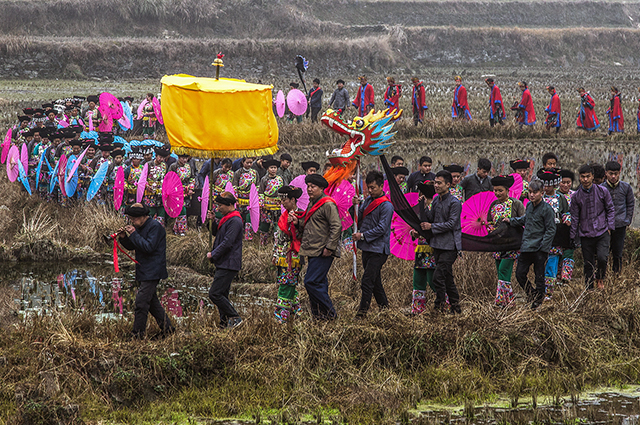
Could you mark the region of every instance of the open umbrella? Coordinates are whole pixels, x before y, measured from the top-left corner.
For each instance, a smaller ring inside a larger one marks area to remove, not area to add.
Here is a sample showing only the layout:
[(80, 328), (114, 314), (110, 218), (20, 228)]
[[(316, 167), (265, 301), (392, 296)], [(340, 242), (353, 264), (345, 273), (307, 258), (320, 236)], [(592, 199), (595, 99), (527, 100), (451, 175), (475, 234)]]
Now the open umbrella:
[(122, 204), (123, 199), (124, 195), (124, 185), (125, 181), (124, 176), (124, 167), (120, 167), (116, 173), (116, 176), (114, 182), (114, 206), (116, 210), (119, 210)]
[(153, 109), (159, 124), (163, 125), (164, 123), (160, 103), (156, 97), (153, 97), (152, 101)]
[(225, 186), (225, 191), (231, 193), (236, 199), (236, 193), (232, 183), (229, 181), (228, 181)]
[[(74, 162), (72, 168), (71, 168), (69, 173), (68, 173), (66, 181), (69, 182), (69, 181), (76, 172), (84, 157), (89, 147), (87, 147)], [(71, 160), (71, 157), (68, 159)]]
[(302, 189), (302, 194), (297, 201), (297, 205), (299, 209), (306, 210), (309, 203), (309, 196), (307, 192), (307, 185), (305, 181), (306, 175), (303, 174), (295, 178), (290, 182), (290, 186), (297, 187)]
[(77, 165), (80, 163), (81, 159), (80, 157), (76, 158), (74, 154), (68, 159), (65, 171), (65, 176), (60, 179), (61, 186), (64, 186), (64, 192), (67, 197), (72, 197), (77, 189), (78, 179)]
[(59, 164), (59, 160), (56, 164), (56, 165), (52, 171), (50, 172), (51, 176), (49, 186), (49, 193), (52, 193), (54, 189), (57, 182), (57, 174), (60, 163)]
[[(46, 149), (42, 151), (37, 167), (36, 166), (35, 181), (35, 187), (36, 191), (38, 189), (41, 173), (42, 167), (45, 160)], [(47, 160), (47, 165), (49, 165), (48, 162)]]
[[(398, 214), (394, 212), (391, 224), (390, 247), (391, 253), (398, 258), (409, 261), (414, 260), (415, 256), (415, 248), (418, 242), (412, 238), (410, 233), (412, 229)], [(419, 194), (414, 192), (405, 194), (405, 197), (411, 206), (417, 205), (419, 198)]]
[(8, 155), (11, 143), (12, 134), (12, 130), (10, 129), (9, 129), (6, 134), (5, 138), (2, 144), (2, 151), (1, 160), (2, 164), (4, 164)]
[(124, 114), (122, 105), (118, 100), (112, 93), (104, 92), (100, 94), (99, 100), (100, 108), (100, 112), (103, 113), (103, 111), (108, 111), (109, 116), (113, 119), (116, 120), (120, 119)]
[(110, 165), (108, 161), (104, 161), (98, 169), (93, 177), (92, 176), (91, 182), (87, 191), (87, 201), (91, 201), (95, 196), (98, 192), (106, 177), (109, 166)]
[(178, 174), (172, 171), (166, 174), (162, 186), (162, 199), (165, 210), (170, 217), (175, 218), (179, 216), (184, 206), (184, 191), (181, 180)]
[(7, 172), (8, 177), (11, 182), (15, 182), (19, 174), (18, 164), (20, 161), (20, 154), (18, 148), (14, 145), (8, 150), (8, 154), (6, 162), (6, 166)]
[(59, 121), (57, 127), (58, 129), (65, 128), (69, 127), (69, 123), (65, 121)]
[(335, 200), (342, 223), (342, 229), (343, 231), (350, 227), (353, 223), (353, 218), (349, 212), (349, 210), (353, 205), (353, 198), (356, 194), (353, 185), (346, 180), (342, 180), (338, 187), (331, 190), (328, 189), (324, 192)]
[(517, 173), (513, 173), (510, 175), (514, 177), (514, 184), (510, 187), (509, 192), (509, 197), (517, 199), (519, 199), (522, 193), (523, 189), (523, 180), (521, 175)]
[(146, 188), (148, 172), (148, 163), (145, 163), (137, 184), (136, 195), (136, 202), (140, 203), (142, 200)]
[(307, 99), (304, 93), (297, 89), (291, 89), (287, 95), (287, 105), (290, 111), (295, 115), (302, 115), (306, 112), (307, 108)]
[(277, 113), (280, 118), (284, 117), (285, 109), (285, 98), (284, 93), (280, 90), (279, 90), (276, 96), (276, 103), (275, 101), (276, 109)]
[(203, 224), (206, 221), (208, 209), (208, 203), (210, 187), (209, 186), (209, 176), (207, 175), (204, 180), (202, 189), (202, 193), (198, 200), (201, 202), (201, 220)]
[(20, 162), (21, 162), (26, 173), (27, 171), (28, 173), (28, 157), (29, 157), (27, 143), (23, 143), (21, 149), (20, 158)]
[(487, 223), (487, 215), (489, 211), (490, 204), (497, 199), (494, 193), (489, 191), (486, 191), (475, 194), (462, 204), (461, 220), (462, 232), (474, 236), (485, 236), (488, 234)]
[(260, 214), (259, 195), (257, 190), (253, 182), (250, 189), (249, 197), (249, 201), (248, 210), (250, 215), (251, 227), (254, 232), (258, 232), (260, 220)]
[(133, 116), (132, 109), (126, 101), (120, 102), (123, 110), (123, 116), (117, 120), (122, 130), (129, 130), (133, 128)]
[(67, 169), (68, 159), (66, 155), (62, 154), (58, 162), (59, 167), (57, 169), (57, 175), (56, 177), (60, 191), (63, 196), (67, 196), (66, 193), (66, 187), (64, 183), (66, 176), (65, 174)]
[(98, 127), (98, 131), (108, 133), (112, 131), (113, 127), (113, 117), (111, 114), (111, 110), (107, 107), (101, 105), (98, 109), (101, 115), (101, 119)]
[(18, 162), (19, 175), (18, 178), (25, 188), (29, 194), (30, 195), (32, 194), (29, 181), (28, 180), (26, 172), (21, 162)]
[(93, 139), (97, 144), (99, 136), (97, 132), (93, 131), (83, 131), (80, 136), (81, 139)]

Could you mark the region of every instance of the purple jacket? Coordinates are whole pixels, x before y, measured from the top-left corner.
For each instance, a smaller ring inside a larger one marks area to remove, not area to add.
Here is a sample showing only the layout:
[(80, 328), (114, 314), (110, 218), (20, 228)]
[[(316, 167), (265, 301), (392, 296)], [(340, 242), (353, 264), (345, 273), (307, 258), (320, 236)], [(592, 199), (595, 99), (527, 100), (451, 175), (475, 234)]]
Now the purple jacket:
[(573, 240), (577, 236), (584, 237), (596, 237), (600, 236), (609, 230), (615, 230), (615, 211), (611, 196), (608, 190), (598, 185), (593, 184), (588, 191), (581, 186), (577, 189), (571, 197), (571, 231), (570, 236)]

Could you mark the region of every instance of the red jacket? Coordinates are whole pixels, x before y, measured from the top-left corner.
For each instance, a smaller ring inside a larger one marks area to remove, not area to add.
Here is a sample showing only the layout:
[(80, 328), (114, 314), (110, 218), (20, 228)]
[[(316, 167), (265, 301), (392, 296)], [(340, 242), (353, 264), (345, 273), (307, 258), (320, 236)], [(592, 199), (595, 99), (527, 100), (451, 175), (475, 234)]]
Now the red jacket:
[(523, 109), (523, 113), (517, 122), (527, 125), (534, 125), (536, 122), (536, 117), (532, 97), (528, 88), (523, 91), (521, 100), (518, 106), (519, 108)]
[(611, 104), (610, 108), (606, 112), (609, 116), (609, 132), (624, 132), (624, 120), (623, 113), (620, 102), (620, 95), (616, 94), (610, 100)]
[(505, 117), (506, 115), (501, 94), (500, 90), (497, 85), (494, 84), (491, 89), (490, 100), (490, 115), (491, 119), (496, 119), (498, 110), (496, 104), (499, 103), (499, 107), (502, 111), (502, 117)]
[(581, 102), (580, 109), (578, 114), (576, 123), (578, 128), (582, 128), (589, 131), (592, 131), (600, 127), (600, 125), (594, 109), (596, 104), (588, 92), (581, 96)]
[(385, 107), (389, 107), (389, 112), (392, 113), (399, 108), (399, 99), (401, 95), (402, 90), (402, 86), (393, 84), (388, 86), (385, 92), (384, 97), (384, 101)]
[(472, 119), (467, 99), (467, 92), (465, 87), (459, 84), (454, 91), (454, 95), (452, 107), (452, 118), (462, 118), (470, 120)]
[(544, 124), (548, 124), (553, 121), (555, 116), (555, 123), (550, 124), (550, 127), (561, 127), (561, 103), (558, 94), (554, 91), (550, 101), (549, 106), (545, 110), (547, 117)]
[(424, 116), (424, 112), (429, 108), (426, 105), (426, 97), (424, 85), (421, 81), (418, 85), (414, 85), (412, 91), (412, 109), (415, 115), (416, 111), (420, 120), (422, 120)]
[[(362, 84), (358, 89), (357, 94), (352, 104), (358, 108), (358, 116), (362, 116), (366, 115), (368, 106), (374, 107), (374, 92), (373, 88), (371, 84), (367, 83), (364, 87), (364, 90)], [(363, 96), (363, 91), (365, 92)]]

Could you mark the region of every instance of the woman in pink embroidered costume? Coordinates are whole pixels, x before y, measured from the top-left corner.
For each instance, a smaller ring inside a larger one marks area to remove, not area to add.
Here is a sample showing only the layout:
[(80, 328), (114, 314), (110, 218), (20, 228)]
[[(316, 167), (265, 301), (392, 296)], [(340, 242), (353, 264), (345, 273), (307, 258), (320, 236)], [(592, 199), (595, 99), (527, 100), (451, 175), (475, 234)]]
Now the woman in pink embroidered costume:
[(239, 209), (242, 216), (245, 222), (245, 240), (252, 240), (252, 235), (250, 216), (248, 212), (249, 196), (250, 189), (252, 184), (258, 186), (258, 174), (256, 170), (252, 168), (253, 162), (253, 158), (249, 157), (244, 157), (241, 162), (243, 166), (235, 172), (234, 175), (232, 184), (236, 192)]
[(272, 159), (263, 162), (263, 167), (268, 170), (266, 175), (261, 179), (258, 191), (260, 198), (260, 224), (259, 228), (261, 245), (266, 245), (273, 226), (276, 224), (281, 212), (281, 202), (277, 191), (284, 186), (284, 182), (281, 176), (277, 175), (277, 171), (280, 166), (280, 161)]
[(138, 181), (142, 173), (143, 167), (141, 163), (143, 156), (138, 147), (134, 147), (129, 155), (131, 162), (124, 172), (125, 182), (125, 205), (131, 205), (136, 203)]
[(170, 155), (170, 151), (164, 147), (156, 147), (154, 150), (156, 155), (155, 158), (147, 163), (148, 168), (146, 185), (142, 203), (148, 207), (150, 211), (150, 216), (164, 226), (166, 222), (166, 215), (162, 199), (162, 184), (167, 171), (166, 158)]
[(274, 249), (272, 261), (277, 268), (277, 274), (278, 292), (275, 311), (275, 319), (282, 324), (301, 312), (297, 288), (302, 265), (299, 253), (301, 240), (292, 222), (295, 215), (300, 219), (303, 212), (299, 211), (296, 201), (302, 194), (302, 189), (290, 186), (283, 186), (277, 191), (285, 210), (280, 216), (277, 223), (274, 238)]
[(187, 229), (187, 216), (186, 212), (190, 205), (191, 197), (195, 191), (195, 173), (189, 162), (190, 156), (187, 154), (178, 154), (178, 161), (174, 162), (169, 168), (169, 170), (177, 173), (182, 182), (184, 193), (184, 205), (182, 210), (174, 223), (173, 230), (175, 235), (185, 236)]
[[(514, 183), (514, 176), (499, 176), (495, 177), (491, 180), (497, 200), (491, 203), (487, 217), (488, 226), (490, 231), (495, 229), (505, 218), (510, 218), (520, 217), (525, 214), (525, 210), (524, 206), (520, 200), (509, 197), (509, 189)], [(511, 283), (514, 263), (518, 256), (518, 251), (506, 251), (504, 252), (494, 252), (493, 256), (495, 260), (498, 281), (496, 290), (495, 305), (501, 307), (507, 307), (514, 299), (514, 295)]]
[[(562, 260), (560, 268), (558, 284), (566, 283), (572, 280), (572, 275), (574, 267), (574, 249), (570, 247), (563, 250)], [(576, 175), (570, 170), (560, 170), (561, 181), (558, 189), (558, 193), (564, 196), (570, 208), (571, 205), (571, 197), (575, 191), (571, 189)]]

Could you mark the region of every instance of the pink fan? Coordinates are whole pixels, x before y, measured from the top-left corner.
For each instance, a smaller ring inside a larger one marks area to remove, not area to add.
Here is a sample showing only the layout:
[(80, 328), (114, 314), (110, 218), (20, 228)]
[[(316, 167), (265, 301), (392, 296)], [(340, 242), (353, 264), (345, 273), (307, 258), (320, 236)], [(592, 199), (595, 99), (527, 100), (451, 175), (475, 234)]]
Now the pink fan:
[(523, 189), (523, 180), (521, 175), (517, 173), (513, 173), (510, 175), (514, 177), (514, 183), (509, 190), (509, 197), (517, 199), (519, 199), (522, 193)]
[(161, 109), (161, 105), (156, 97), (153, 97), (152, 101), (153, 109), (159, 124), (163, 125), (163, 118)]
[(307, 108), (307, 101), (306, 97), (303, 92), (297, 89), (291, 89), (287, 95), (287, 105), (290, 111), (295, 115), (302, 115), (306, 112)]
[(61, 128), (65, 128), (69, 127), (69, 123), (65, 121), (59, 121), (58, 124)]
[(24, 143), (21, 148), (20, 157), (20, 161), (22, 164), (25, 172), (28, 176), (28, 148), (26, 143)]
[(485, 236), (488, 234), (487, 223), (487, 215), (489, 211), (490, 204), (497, 199), (494, 193), (489, 191), (486, 191), (475, 194), (462, 204), (461, 220), (462, 232), (466, 234), (477, 236)]
[(110, 93), (106, 92), (100, 93), (99, 101), (101, 112), (106, 109), (109, 112), (109, 116), (113, 119), (118, 120), (123, 116), (124, 112), (122, 106), (116, 97)]
[(346, 180), (342, 180), (339, 186), (330, 191), (328, 189), (324, 192), (335, 200), (342, 223), (342, 229), (343, 231), (350, 227), (353, 223), (353, 219), (348, 211), (353, 205), (353, 197), (357, 195), (353, 186), (353, 185)]
[(136, 202), (140, 203), (142, 200), (146, 187), (147, 183), (148, 169), (148, 163), (145, 163), (137, 184), (136, 195)]
[(248, 210), (250, 214), (251, 226), (253, 231), (256, 232), (258, 231), (260, 220), (260, 216), (259, 195), (257, 190), (253, 182), (250, 189), (249, 199), (249, 203)]
[(75, 161), (75, 162), (70, 171), (68, 177), (67, 175), (66, 181), (69, 182), (73, 177), (75, 173), (82, 161), (89, 147), (87, 147), (80, 155)]
[(98, 108), (101, 115), (101, 119), (98, 127), (98, 132), (111, 132), (113, 125), (113, 118), (110, 111), (107, 107), (103, 107), (102, 105)]
[(139, 120), (143, 118), (144, 114), (144, 108), (148, 102), (148, 100), (144, 99), (140, 104), (137, 110), (137, 119)]
[(162, 199), (165, 210), (170, 217), (175, 218), (179, 216), (184, 206), (184, 191), (180, 177), (176, 172), (170, 171), (165, 176), (162, 186)]
[(201, 220), (203, 223), (206, 221), (209, 202), (210, 187), (209, 184), (209, 176), (206, 176), (203, 183), (202, 194), (199, 199), (201, 203)]
[(6, 162), (6, 168), (8, 177), (11, 182), (15, 182), (19, 174), (19, 170), (18, 163), (20, 160), (20, 154), (18, 148), (15, 146), (10, 146), (12, 147), (8, 150), (8, 154)]
[(116, 173), (116, 176), (114, 182), (114, 206), (116, 210), (119, 210), (122, 204), (123, 199), (124, 195), (124, 186), (125, 182), (124, 175), (124, 168), (120, 167)]
[(117, 120), (121, 125), (127, 129), (131, 129), (132, 127), (131, 122), (130, 124), (129, 118), (125, 115), (122, 116), (122, 117)]
[[(391, 253), (398, 258), (409, 261), (415, 260), (415, 248), (417, 245), (417, 240), (413, 240), (410, 233), (412, 229), (399, 215), (394, 212), (391, 224), (391, 232), (390, 245)], [(419, 194), (414, 192), (405, 194), (405, 197), (411, 206), (417, 205), (419, 198)]]
[(2, 145), (2, 151), (1, 160), (2, 164), (4, 164), (8, 155), (11, 143), (12, 134), (12, 130), (10, 129), (9, 128), (6, 135)]
[(290, 182), (290, 186), (297, 187), (302, 189), (302, 193), (301, 197), (297, 201), (297, 205), (299, 209), (306, 210), (309, 203), (309, 197), (307, 191), (307, 185), (305, 181), (306, 175), (303, 174), (295, 178)]
[(285, 111), (285, 98), (284, 93), (280, 90), (279, 90), (276, 97), (276, 102), (275, 102), (277, 114), (281, 119), (284, 115)]
[(225, 187), (225, 191), (231, 193), (234, 197), (234, 198), (236, 197), (236, 193), (234, 188), (231, 182), (227, 182), (227, 183)]
[(67, 196), (65, 184), (65, 180), (66, 176), (65, 174), (68, 160), (66, 156), (62, 154), (58, 162), (58, 172), (57, 170), (58, 183), (60, 190), (61, 194), (65, 197)]
[(92, 118), (93, 112), (94, 111), (88, 111), (87, 114), (86, 118), (88, 121), (88, 127), (90, 132), (94, 131), (95, 130), (93, 122), (93, 116)]

